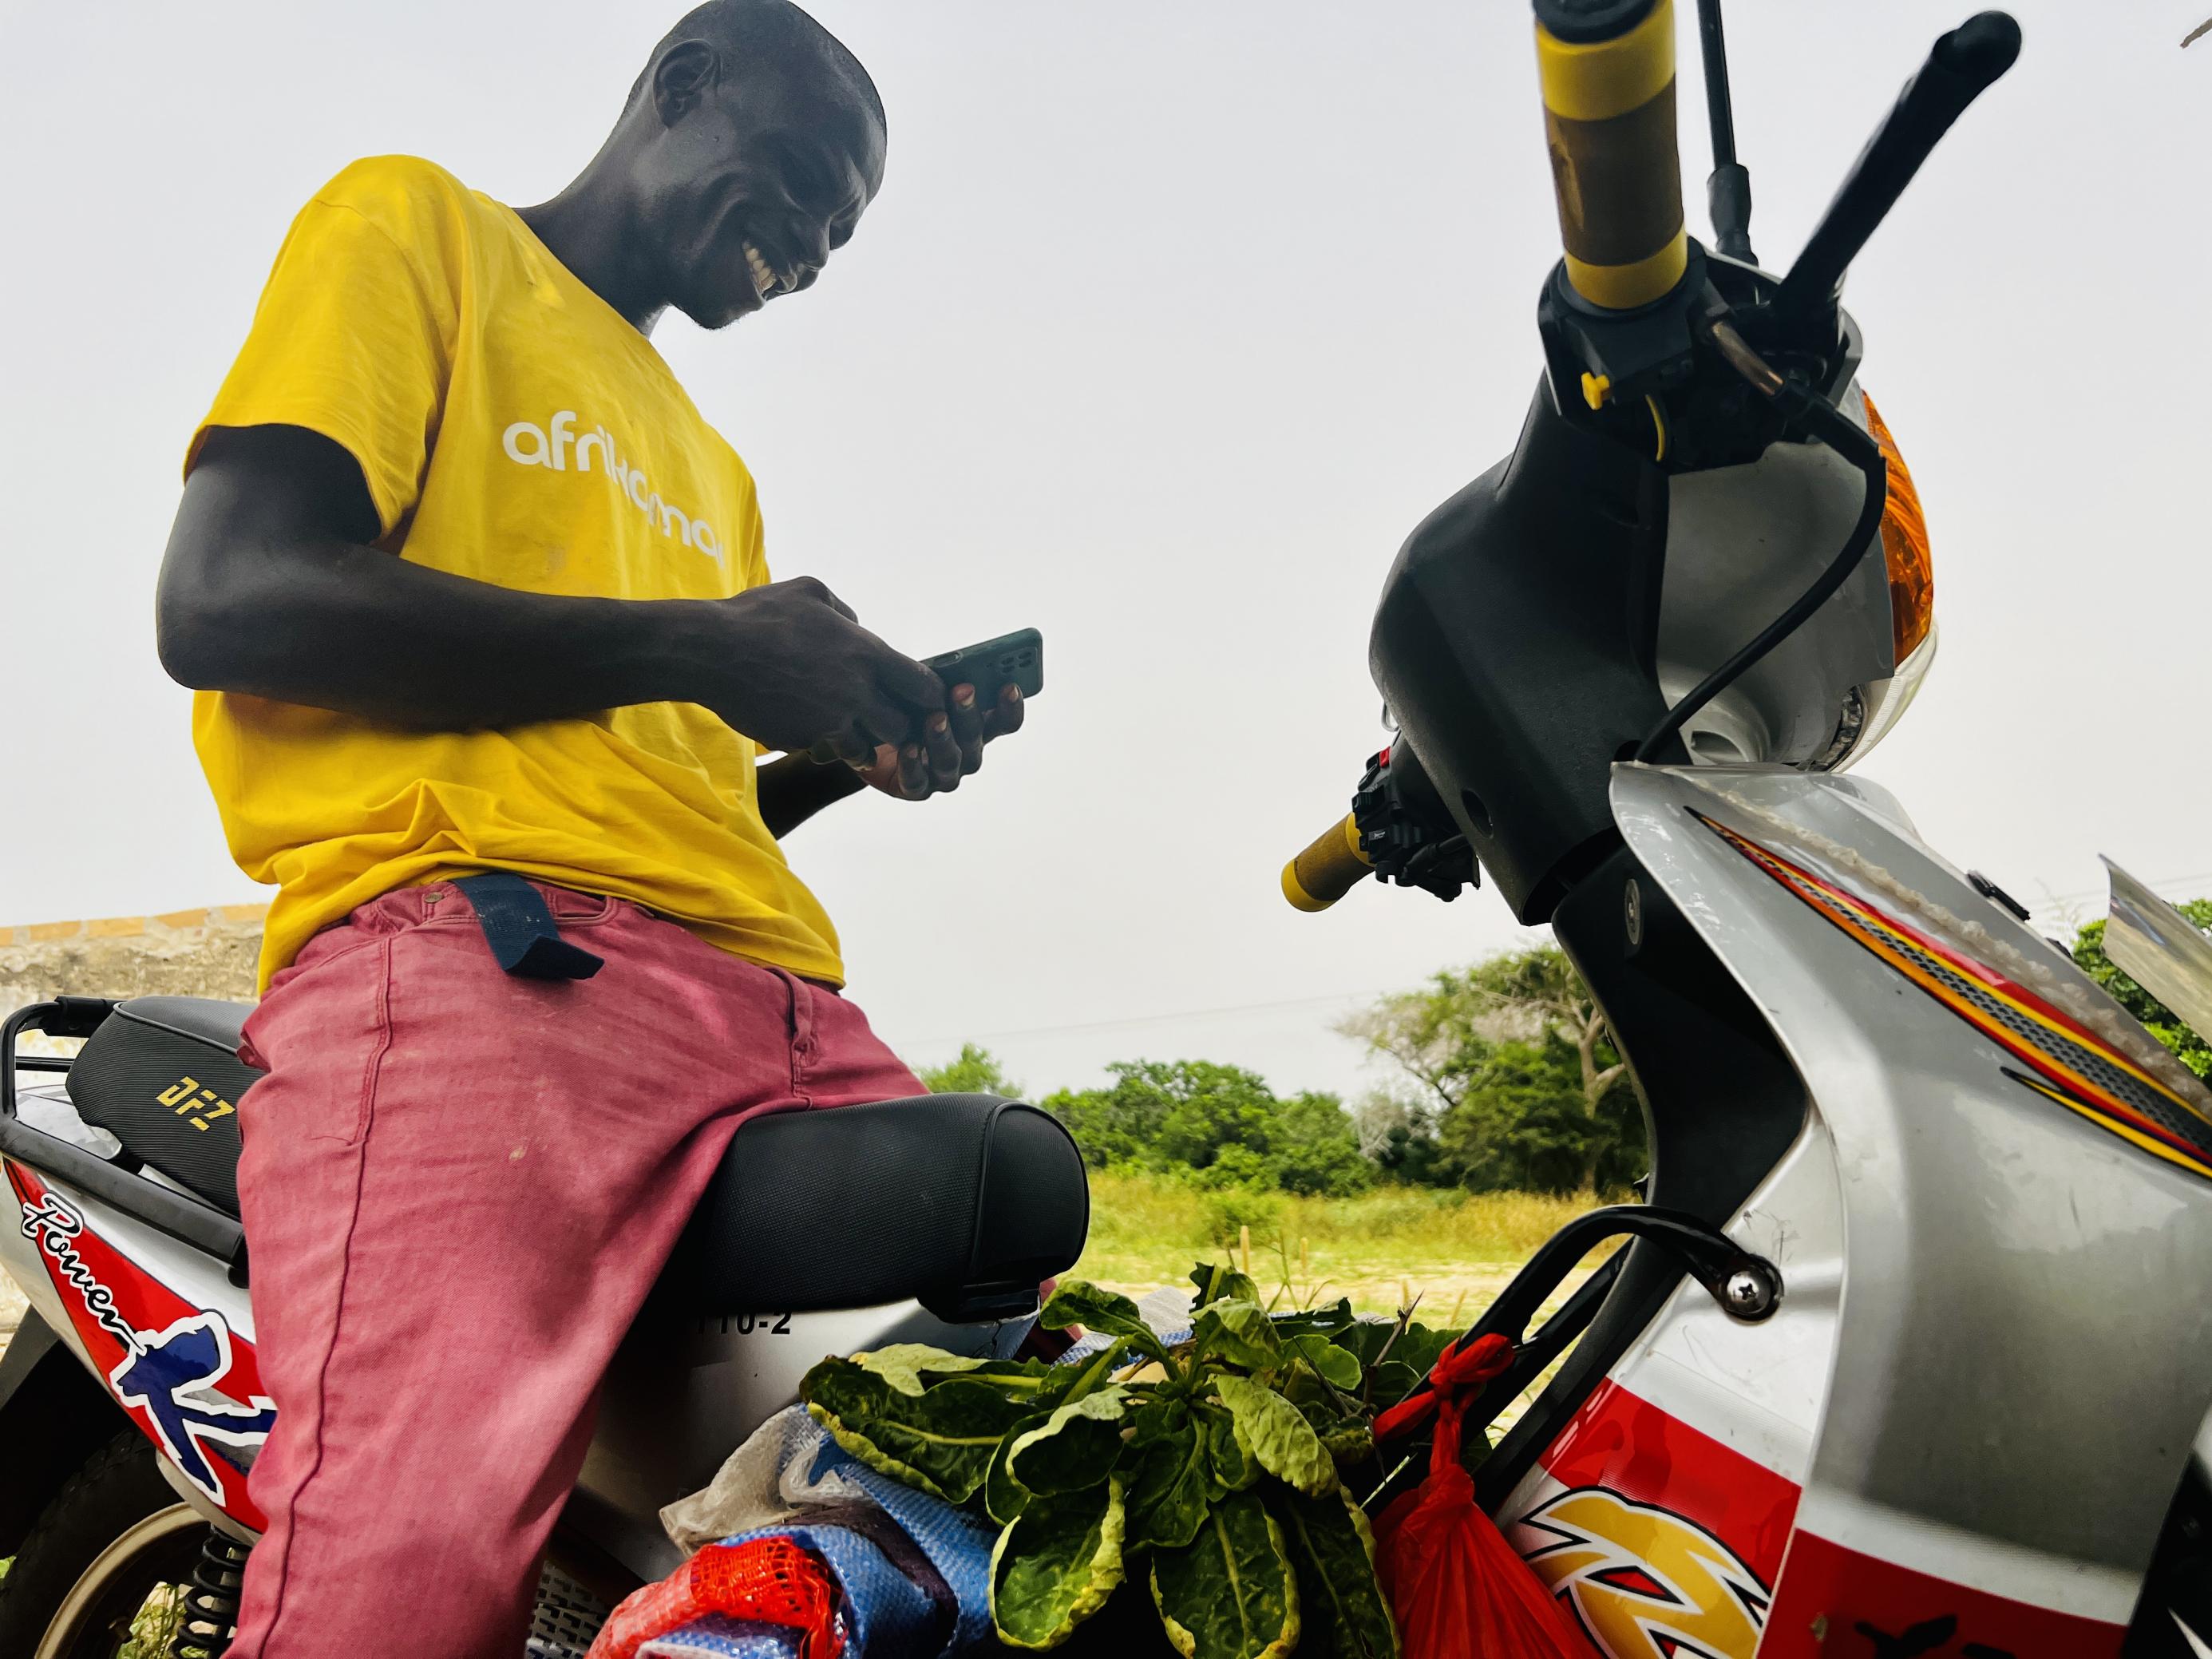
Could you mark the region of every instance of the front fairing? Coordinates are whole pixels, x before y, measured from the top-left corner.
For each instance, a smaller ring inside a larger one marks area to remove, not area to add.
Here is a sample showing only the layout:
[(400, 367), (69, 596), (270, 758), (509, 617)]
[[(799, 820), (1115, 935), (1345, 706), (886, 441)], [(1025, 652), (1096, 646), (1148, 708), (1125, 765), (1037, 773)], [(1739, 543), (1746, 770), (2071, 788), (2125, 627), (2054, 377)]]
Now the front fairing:
[[(1613, 775), (1612, 806), (1632, 852), (1753, 1000), (1804, 1081), (1813, 1105), (1796, 1146), (1734, 1217), (1729, 1231), (1783, 1267), (1785, 1312), (1769, 1327), (1733, 1329), (1686, 1290), (1613, 1370), (1611, 1383), (1796, 1489), (1758, 1508), (1761, 1525), (1787, 1515), (1787, 1550), (1719, 1534), (1743, 1563), (1765, 1553), (1762, 1654), (1821, 1652), (1808, 1633), (1867, 1595), (1869, 1619), (1942, 1594), (2039, 1618), (2018, 1654), (2116, 1650), (2173, 1491), (2212, 1401), (2212, 1169), (2175, 1148), (2191, 1122), (2212, 1141), (2212, 1099), (2065, 957), (1989, 901), (1918, 841), (1894, 801), (1863, 781), (1767, 769), (1622, 767)], [(1577, 1452), (1571, 1426), (1512, 1502), (1511, 1518), (1558, 1500)], [(1927, 940), (1936, 968), (1925, 984), (1866, 942)], [(1953, 959), (1984, 964), (2015, 1001), (1960, 969), (1960, 989), (1937, 995)], [(2077, 1069), (2126, 1087), (2119, 1099), (2052, 1082)], [(2179, 1113), (2179, 1136), (2158, 1133), (2154, 1108)], [(1521, 1534), (1540, 1565), (1544, 1536)]]

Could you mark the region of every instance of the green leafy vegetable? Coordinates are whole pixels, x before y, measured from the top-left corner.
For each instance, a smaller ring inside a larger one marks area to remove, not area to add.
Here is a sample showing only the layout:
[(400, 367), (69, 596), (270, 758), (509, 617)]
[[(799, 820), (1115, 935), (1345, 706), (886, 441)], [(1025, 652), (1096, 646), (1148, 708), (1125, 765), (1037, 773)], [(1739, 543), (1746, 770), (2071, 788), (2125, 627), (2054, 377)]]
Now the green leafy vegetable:
[(1057, 1647), (1082, 1622), (1101, 1608), (1126, 1575), (1123, 1557), (1124, 1501), (1118, 1480), (1103, 1486), (1032, 1502), (1001, 1534), (993, 1552), (991, 1605), (999, 1635), (1009, 1645), (1034, 1650)]
[(981, 1486), (994, 1450), (1025, 1412), (1023, 1404), (1010, 1401), (987, 1386), (954, 1378), (911, 1397), (852, 1361), (830, 1358), (811, 1370), (800, 1386), (810, 1412), (843, 1449), (869, 1466), (953, 1503), (965, 1502)]
[(1304, 1632), (1300, 1650), (1324, 1659), (1396, 1659), (1400, 1644), (1395, 1622), (1374, 1576), (1375, 1543), (1365, 1516), (1349, 1494), (1341, 1491), (1322, 1498), (1307, 1498), (1278, 1486), (1268, 1494), (1269, 1508), (1278, 1516), (1297, 1576)]
[(1400, 1402), (1421, 1384), (1424, 1376), (1410, 1365), (1396, 1360), (1386, 1360), (1372, 1367), (1370, 1382), (1371, 1404), (1378, 1412)]
[(1273, 1323), (1264, 1310), (1252, 1301), (1224, 1300), (1212, 1303), (1196, 1316), (1194, 1335), (1200, 1355), (1218, 1355), (1235, 1364), (1255, 1370), (1269, 1370), (1279, 1360), (1279, 1345)]
[(1106, 1481), (1122, 1450), (1122, 1423), (1128, 1395), (1121, 1385), (1109, 1385), (1056, 1407), (1043, 1424), (1020, 1435), (1012, 1443), (1006, 1470), (1016, 1481), (1036, 1495), (1056, 1494), (1087, 1489)]
[(1168, 1356), (1157, 1334), (1146, 1324), (1134, 1304), (1125, 1297), (1078, 1280), (1059, 1286), (1040, 1312), (1039, 1322), (1047, 1329), (1062, 1329), (1079, 1323), (1091, 1330), (1127, 1340), (1133, 1347), (1164, 1363)]
[(1339, 1482), (1334, 1464), (1311, 1424), (1285, 1398), (1252, 1379), (1224, 1375), (1214, 1382), (1222, 1402), (1231, 1413), (1261, 1468), (1309, 1497), (1319, 1497), (1334, 1490)]
[(1023, 1419), (1000, 1443), (991, 1456), (981, 1493), (987, 1515), (1002, 1528), (1017, 1519), (1035, 1495), (1012, 1476), (1008, 1468), (1010, 1452), (1025, 1433), (1045, 1425), (1052, 1413), (1042, 1411)]
[[(1299, 1334), (1314, 1334), (1334, 1338), (1351, 1330), (1359, 1322), (1347, 1298), (1341, 1298), (1328, 1307), (1312, 1309), (1284, 1316), (1277, 1320), (1279, 1333), (1286, 1339)], [(1382, 1328), (1387, 1331), (1390, 1327), (1385, 1322)]]
[(1284, 1344), (1286, 1352), (1300, 1359), (1334, 1388), (1349, 1392), (1359, 1389), (1364, 1371), (1357, 1357), (1334, 1344), (1326, 1336), (1316, 1333), (1290, 1336)]
[(1188, 1401), (1163, 1397), (1140, 1412), (1129, 1446), (1136, 1472), (1128, 1493), (1128, 1545), (1132, 1549), (1153, 1546), (1183, 1547), (1194, 1539), (1216, 1494), (1212, 1464), (1203, 1429), (1194, 1419)]
[(1054, 1403), (1078, 1400), (1108, 1385), (1115, 1371), (1124, 1364), (1130, 1342), (1127, 1338), (1117, 1338), (1081, 1365), (1060, 1366), (1060, 1372), (1068, 1376), (1068, 1382), (1054, 1400)]
[[(1278, 1659), (1299, 1645), (1322, 1659), (1396, 1659), (1396, 1637), (1374, 1573), (1372, 1539), (1336, 1470), (1372, 1457), (1372, 1415), (1412, 1390), (1453, 1335), (1401, 1322), (1359, 1321), (1346, 1303), (1273, 1316), (1249, 1277), (1228, 1267), (1199, 1265), (1192, 1339), (1169, 1349), (1127, 1297), (1085, 1283), (1063, 1285), (1040, 1316), (1048, 1328), (1084, 1325), (1107, 1339), (1103, 1350), (1075, 1365), (974, 1358), (902, 1343), (814, 1367), (800, 1387), (809, 1409), (847, 1451), (878, 1470), (987, 1516), (1000, 1529), (992, 1562), (992, 1611), (1002, 1642), (1017, 1648), (1053, 1648), (1108, 1602), (1126, 1577), (1147, 1582), (1170, 1641), (1188, 1659)], [(1487, 1449), (1480, 1436), (1468, 1437), (1470, 1462)]]
[(1357, 1463), (1371, 1455), (1376, 1448), (1371, 1427), (1363, 1423), (1335, 1430), (1322, 1435), (1322, 1445), (1334, 1462), (1340, 1468)]
[(1411, 1325), (1389, 1348), (1388, 1358), (1408, 1364), (1425, 1379), (1447, 1346), (1464, 1334), (1462, 1331), (1430, 1329), (1417, 1323)]
[(1221, 1406), (1201, 1404), (1196, 1408), (1206, 1435), (1207, 1449), (1215, 1480), (1224, 1490), (1233, 1492), (1249, 1488), (1262, 1473), (1247, 1436), (1232, 1413)]
[(918, 1398), (925, 1390), (925, 1376), (941, 1376), (974, 1370), (989, 1363), (982, 1359), (950, 1354), (923, 1344), (902, 1343), (852, 1355), (854, 1363), (881, 1377), (899, 1392)]
[(1201, 1262), (1197, 1264), (1189, 1279), (1196, 1291), (1193, 1311), (1200, 1310), (1214, 1301), (1227, 1299), (1258, 1303), (1261, 1298), (1256, 1283), (1248, 1275), (1228, 1267)]
[(1301, 1605), (1282, 1530), (1255, 1493), (1231, 1495), (1213, 1508), (1194, 1540), (1187, 1548), (1154, 1552), (1150, 1585), (1170, 1641), (1184, 1659), (1279, 1659), (1298, 1645)]

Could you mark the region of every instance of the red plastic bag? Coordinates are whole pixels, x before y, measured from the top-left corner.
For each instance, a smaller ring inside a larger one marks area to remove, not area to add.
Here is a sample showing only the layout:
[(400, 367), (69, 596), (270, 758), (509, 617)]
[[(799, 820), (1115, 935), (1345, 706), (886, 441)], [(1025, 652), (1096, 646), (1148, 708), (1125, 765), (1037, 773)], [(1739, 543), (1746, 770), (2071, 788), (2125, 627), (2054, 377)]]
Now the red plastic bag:
[(1463, 1413), (1486, 1382), (1506, 1370), (1516, 1352), (1505, 1337), (1492, 1334), (1444, 1352), (1431, 1370), (1426, 1388), (1383, 1414), (1375, 1426), (1378, 1442), (1407, 1432), (1434, 1415), (1436, 1423), (1430, 1471), (1419, 1487), (1392, 1502), (1375, 1522), (1378, 1577), (1401, 1632), (1405, 1659), (1596, 1659), (1594, 1650), (1571, 1618), (1477, 1504), (1474, 1481), (1460, 1463)]
[(837, 1659), (845, 1644), (836, 1615), (837, 1592), (825, 1568), (815, 1556), (790, 1539), (769, 1535), (733, 1546), (711, 1545), (700, 1550), (671, 1577), (633, 1593), (618, 1605), (589, 1650), (586, 1659), (629, 1659), (648, 1642), (712, 1613), (793, 1629), (800, 1633), (804, 1659)]

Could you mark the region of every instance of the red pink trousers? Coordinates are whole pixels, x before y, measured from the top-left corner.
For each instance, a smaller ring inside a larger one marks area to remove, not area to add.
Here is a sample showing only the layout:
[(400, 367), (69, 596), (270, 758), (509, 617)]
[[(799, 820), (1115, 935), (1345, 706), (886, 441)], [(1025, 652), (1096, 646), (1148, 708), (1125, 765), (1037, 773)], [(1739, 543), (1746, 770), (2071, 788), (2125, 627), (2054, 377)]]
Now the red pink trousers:
[(538, 1559), (585, 1456), (600, 1377), (738, 1125), (760, 1113), (834, 1108), (922, 1092), (854, 1006), (824, 987), (730, 955), (627, 902), (542, 888), (563, 935), (605, 959), (595, 978), (565, 982), (513, 977), (500, 970), (459, 890), (443, 884), (386, 894), (314, 939), (276, 981), (246, 1028), (243, 1057), (268, 1072), (242, 1101), (240, 1187), (260, 1372), (279, 1415), (249, 1479), (269, 1528), (250, 1558), (233, 1659), (349, 1659), (405, 1651), (413, 1659), (517, 1659), (525, 1642)]

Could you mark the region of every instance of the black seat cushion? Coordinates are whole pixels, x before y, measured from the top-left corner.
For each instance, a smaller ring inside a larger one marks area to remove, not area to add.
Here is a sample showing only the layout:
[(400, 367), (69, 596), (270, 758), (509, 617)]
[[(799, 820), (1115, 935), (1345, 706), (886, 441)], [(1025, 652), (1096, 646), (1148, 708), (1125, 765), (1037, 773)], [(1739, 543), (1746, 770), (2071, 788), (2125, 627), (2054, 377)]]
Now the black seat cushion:
[(235, 1172), (240, 1149), (237, 1103), (246, 1089), (264, 1073), (238, 1061), (240, 1029), (254, 1005), (171, 996), (149, 996), (121, 1002), (86, 1042), (67, 1076), (67, 1089), (81, 1118), (116, 1135), (126, 1153), (235, 1216), (239, 1213)]
[[(915, 1298), (947, 1319), (1007, 1316), (1033, 1308), (1037, 1283), (1073, 1266), (1087, 1235), (1089, 1201), (1085, 1164), (1060, 1123), (1033, 1106), (987, 1096), (945, 1095), (756, 1119), (739, 1129), (664, 1274), (658, 1300), (699, 1316), (866, 1307)], [(236, 1216), (239, 1099), (262, 1073), (236, 1060), (240, 1028), (253, 1005), (160, 995), (123, 1001), (86, 1042), (67, 1078), (79, 1115), (115, 1134), (126, 1153)]]
[(1030, 1105), (987, 1096), (951, 1094), (753, 1119), (734, 1138), (661, 1281), (660, 1298), (690, 1314), (712, 1316), (865, 1307), (914, 1298), (947, 1320), (1012, 1316), (1033, 1310), (1038, 1282), (1073, 1267), (1087, 1235), (1089, 1201), (1086, 1171), (1074, 1142), (1056, 1119)]

